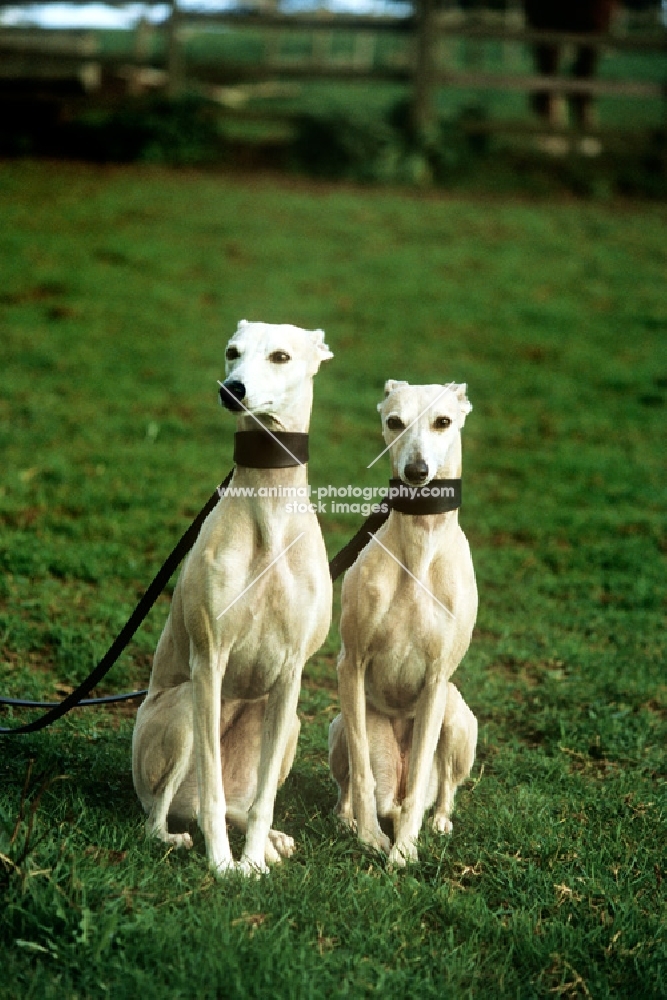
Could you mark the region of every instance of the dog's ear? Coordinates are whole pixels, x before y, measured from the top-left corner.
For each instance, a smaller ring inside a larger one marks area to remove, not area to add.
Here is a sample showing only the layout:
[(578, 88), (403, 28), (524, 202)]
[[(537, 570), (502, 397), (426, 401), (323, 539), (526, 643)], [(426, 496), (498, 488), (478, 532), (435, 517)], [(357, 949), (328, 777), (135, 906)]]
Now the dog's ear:
[(467, 383), (462, 383), (453, 385), (459, 404), (460, 419), (459, 422), (460, 429), (464, 426), (466, 415), (472, 411), (473, 407), (467, 397)]
[(318, 353), (318, 359), (320, 363), (334, 357), (333, 353), (325, 342), (324, 339), (325, 335), (323, 330), (319, 329), (313, 331), (309, 331), (315, 347)]
[(247, 325), (248, 327), (248, 321), (245, 319), (241, 319), (238, 323), (236, 332), (238, 332), (245, 328)]
[(400, 387), (407, 386), (409, 383), (405, 381), (389, 379), (385, 382), (384, 391), (384, 397), (382, 401), (376, 405), (379, 413), (381, 411), (385, 401), (394, 390)]
[(384, 398), (386, 398), (397, 388), (405, 386), (409, 384), (406, 381), (389, 379), (385, 382), (384, 391)]

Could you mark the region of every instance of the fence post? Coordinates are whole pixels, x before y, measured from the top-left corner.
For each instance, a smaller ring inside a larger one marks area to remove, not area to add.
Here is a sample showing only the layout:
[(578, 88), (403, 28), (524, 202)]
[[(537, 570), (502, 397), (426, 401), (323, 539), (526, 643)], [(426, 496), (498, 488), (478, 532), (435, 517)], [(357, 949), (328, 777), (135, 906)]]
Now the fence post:
[(437, 24), (435, 0), (415, 0), (416, 28), (412, 110), (412, 123), (417, 136), (422, 136), (427, 132), (435, 117), (434, 99), (435, 85), (435, 54), (437, 42)]
[(184, 60), (179, 37), (180, 19), (180, 13), (177, 0), (170, 0), (170, 14), (167, 25), (167, 72), (168, 76), (167, 89), (168, 97), (173, 98), (179, 96), (183, 89), (184, 81)]

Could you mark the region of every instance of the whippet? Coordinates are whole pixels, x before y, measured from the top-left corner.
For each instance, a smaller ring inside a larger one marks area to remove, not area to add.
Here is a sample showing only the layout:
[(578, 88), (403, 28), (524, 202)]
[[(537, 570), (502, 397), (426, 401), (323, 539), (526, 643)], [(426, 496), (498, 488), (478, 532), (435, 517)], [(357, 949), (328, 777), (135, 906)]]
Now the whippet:
[[(343, 822), (355, 829), (361, 841), (388, 854), (390, 862), (398, 866), (417, 859), (416, 843), (425, 811), (435, 803), (433, 828), (442, 833), (452, 831), (451, 815), (456, 787), (470, 774), (477, 741), (477, 721), (450, 679), (469, 646), (477, 609), (476, 583), (467, 539), (459, 526), (457, 508), (423, 514), (424, 503), (405, 501), (406, 514), (394, 509), (345, 576), (342, 590), (341, 637), (338, 678), (341, 714), (334, 719), (329, 730), (329, 765), (340, 790), (336, 810)], [(461, 480), (461, 429), (471, 408), (464, 384), (410, 386), (407, 382), (387, 381), (384, 400), (378, 407), (395, 477), (416, 493), (435, 480)], [(378, 816), (393, 821), (394, 845), (380, 827)], [(434, 506), (448, 508), (455, 505), (447, 500)], [(438, 492), (455, 492), (453, 485)]]
[[(306, 438), (312, 403), (312, 380), (322, 361), (332, 357), (321, 331), (242, 321), (226, 348), (226, 380), (221, 386), (221, 401), (238, 416), (238, 432), (259, 431), (264, 454), (259, 461), (238, 455), (238, 441), (254, 436), (237, 432), (237, 465), (229, 487), (206, 520), (176, 583), (170, 612), (155, 653), (148, 695), (138, 711), (133, 738), (133, 775), (136, 791), (148, 816), (147, 831), (174, 846), (192, 846), (191, 834), (168, 831), (168, 816), (183, 821), (197, 817), (204, 836), (209, 863), (218, 874), (236, 866), (246, 873), (267, 871), (267, 865), (293, 853), (293, 838), (271, 828), (276, 792), (291, 768), (300, 727), (296, 712), (303, 664), (325, 641), (331, 618), (331, 585), (324, 543), (315, 513), (288, 513), (285, 497), (307, 494), (307, 469), (296, 454), (285, 458), (279, 442)], [(226, 820), (247, 831), (241, 862), (235, 866), (230, 849)], [(266, 444), (277, 453), (277, 467), (267, 468)], [(254, 495), (237, 495), (240, 488)]]

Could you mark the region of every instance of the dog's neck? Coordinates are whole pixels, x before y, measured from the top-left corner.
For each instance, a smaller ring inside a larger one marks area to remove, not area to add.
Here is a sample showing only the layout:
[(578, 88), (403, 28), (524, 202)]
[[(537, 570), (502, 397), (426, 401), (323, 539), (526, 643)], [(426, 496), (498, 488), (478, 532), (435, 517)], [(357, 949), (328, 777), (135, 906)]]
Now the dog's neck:
[[(296, 459), (301, 458), (297, 453), (294, 464), (287, 467), (269, 468), (237, 464), (234, 473), (233, 481), (235, 485), (258, 489), (262, 487), (294, 487), (307, 486), (308, 476), (306, 463), (296, 464)], [(244, 413), (237, 418), (237, 432), (260, 432), (265, 429), (269, 438), (271, 434), (295, 433), (300, 434), (308, 434), (310, 410), (306, 413), (291, 413), (280, 419), (263, 415), (256, 418)], [(280, 449), (279, 438), (273, 442), (276, 449)], [(287, 443), (284, 447), (290, 451)], [(262, 498), (254, 497), (255, 501)]]
[[(448, 511), (432, 514), (411, 514), (392, 510), (388, 518), (387, 529), (395, 538), (397, 547), (395, 554), (418, 578), (431, 561), (436, 551), (441, 551), (446, 539), (458, 530), (458, 508)], [(462, 466), (461, 441), (459, 437), (448, 453), (443, 463), (438, 469), (435, 479), (452, 480), (461, 478)], [(397, 465), (392, 460), (392, 477), (399, 478)]]
[[(280, 512), (289, 501), (289, 497), (294, 495), (281, 492), (280, 488), (307, 487), (308, 483), (307, 464), (299, 466), (271, 469), (236, 466), (231, 484), (232, 486), (254, 488), (255, 493), (252, 499), (253, 505), (257, 504), (268, 507), (276, 514)], [(266, 487), (266, 497), (260, 495), (257, 491), (262, 487)], [(301, 500), (304, 504), (309, 502), (309, 497)]]
[(454, 510), (435, 514), (424, 514), (411, 515), (392, 510), (386, 523), (385, 544), (392, 554), (411, 574), (420, 580), (427, 578), (430, 567), (436, 557), (440, 559), (454, 550), (454, 538), (459, 531), (458, 510)]
[(272, 555), (279, 555), (293, 537), (304, 530), (304, 518), (316, 516), (309, 514), (295, 516), (295, 504), (309, 504), (307, 464), (278, 468), (258, 468), (236, 464), (230, 486), (252, 492), (239, 498), (238, 492), (232, 503), (242, 505), (248, 512), (255, 526), (255, 545)]
[(309, 456), (308, 448), (309, 438), (307, 433), (293, 432), (257, 430), (237, 432), (234, 439), (234, 461), (237, 466), (265, 469), (277, 469), (297, 466), (307, 463)]

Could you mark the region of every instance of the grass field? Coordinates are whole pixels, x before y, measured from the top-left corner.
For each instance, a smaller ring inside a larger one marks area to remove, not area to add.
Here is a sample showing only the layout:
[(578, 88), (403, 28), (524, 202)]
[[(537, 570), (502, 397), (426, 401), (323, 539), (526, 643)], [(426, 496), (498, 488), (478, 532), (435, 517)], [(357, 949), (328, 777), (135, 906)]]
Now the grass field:
[[(0, 997), (8, 997), (467, 997), (663, 997), (667, 995), (665, 582), (666, 210), (664, 206), (455, 198), (140, 168), (105, 169), (18, 161), (0, 164), (0, 438), (4, 454), (0, 476), (0, 692), (50, 698), (81, 680), (105, 649), (178, 536), (230, 467), (233, 425), (215, 399), (225, 341), (241, 316), (323, 327), (336, 357), (317, 375), (311, 439), (311, 483), (382, 485), (389, 466), (365, 468), (381, 447), (376, 404), (387, 376), (418, 382), (466, 380), (474, 409), (464, 430), (464, 529), (470, 541), (481, 597), (473, 644), (454, 678), (481, 723), (477, 762), (457, 801), (452, 838), (423, 834), (419, 864), (395, 873), (336, 826), (325, 751), (328, 724), (336, 711), (336, 617), (327, 643), (305, 669), (301, 702), (302, 734), (295, 766), (277, 800), (276, 823), (299, 842), (295, 857), (261, 881), (215, 880), (207, 870), (200, 834), (189, 854), (146, 841), (129, 769), (133, 709), (77, 710), (45, 733), (0, 743)], [(164, 595), (101, 691), (145, 685), (169, 598)], [(324, 515), (321, 524), (331, 554), (357, 529), (362, 517)], [(3, 725), (31, 716), (4, 710)]]

